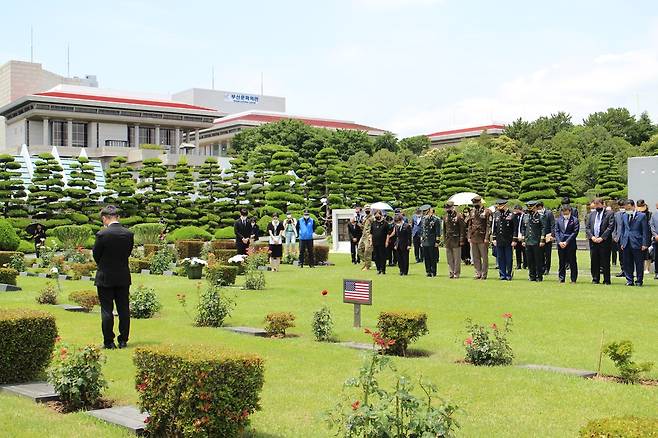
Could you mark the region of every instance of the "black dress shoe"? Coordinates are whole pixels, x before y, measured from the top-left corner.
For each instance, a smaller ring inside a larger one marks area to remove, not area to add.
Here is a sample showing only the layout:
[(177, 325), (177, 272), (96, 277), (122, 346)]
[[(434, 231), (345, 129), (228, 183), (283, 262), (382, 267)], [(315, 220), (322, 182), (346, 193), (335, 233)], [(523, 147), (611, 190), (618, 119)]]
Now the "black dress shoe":
[(127, 342), (119, 342), (118, 344), (118, 348), (121, 349), (127, 348)]
[(658, 275), (657, 273), (654, 277), (654, 279), (658, 280)]
[(625, 277), (625, 274), (623, 272), (619, 272), (621, 273), (616, 274), (616, 277), (621, 278), (621, 277)]
[(643, 283), (641, 282), (637, 282), (634, 284), (638, 287), (642, 287), (643, 285)]
[(599, 284), (599, 281), (593, 280), (592, 279), (592, 283), (595, 284)]
[(112, 343), (110, 344), (104, 344), (103, 347), (105, 349), (115, 349), (117, 348), (116, 344)]
[(634, 286), (636, 285), (632, 282), (628, 282), (627, 281), (626, 286)]

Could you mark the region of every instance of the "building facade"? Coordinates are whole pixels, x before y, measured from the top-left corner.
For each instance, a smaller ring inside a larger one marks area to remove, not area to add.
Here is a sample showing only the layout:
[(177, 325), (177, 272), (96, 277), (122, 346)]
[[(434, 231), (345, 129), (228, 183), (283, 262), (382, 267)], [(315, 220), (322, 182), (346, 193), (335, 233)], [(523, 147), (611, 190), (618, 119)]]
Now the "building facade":
[(192, 88), (174, 94), (170, 97), (173, 100), (203, 107), (218, 108), (227, 114), (233, 114), (248, 111), (262, 111), (285, 112), (286, 105), (286, 101), (284, 97), (280, 97), (264, 95), (252, 94), (241, 92), (219, 90), (196, 88)]
[(658, 201), (658, 187), (656, 183), (658, 180), (658, 156), (646, 156), (644, 157), (632, 157), (627, 159), (628, 173), (628, 197), (633, 200), (644, 199), (651, 211)]
[(488, 125), (467, 128), (443, 131), (436, 132), (432, 134), (427, 135), (433, 148), (439, 148), (457, 144), (464, 140), (476, 138), (484, 134), (494, 136), (498, 136), (504, 133), (505, 125), (499, 124), (494, 124)]

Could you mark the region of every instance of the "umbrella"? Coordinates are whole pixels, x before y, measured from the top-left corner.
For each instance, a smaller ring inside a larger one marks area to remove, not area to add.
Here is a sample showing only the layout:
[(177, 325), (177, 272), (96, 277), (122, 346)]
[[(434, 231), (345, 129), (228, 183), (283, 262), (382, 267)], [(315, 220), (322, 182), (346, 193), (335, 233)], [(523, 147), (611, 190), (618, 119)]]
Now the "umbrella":
[(30, 235), (34, 235), (36, 231), (37, 225), (41, 225), (42, 228), (45, 232), (46, 228), (43, 224), (36, 222), (34, 222), (32, 223), (26, 227), (25, 231)]
[(451, 201), (457, 206), (466, 205), (472, 204), (472, 199), (478, 195), (472, 192), (461, 192), (456, 194), (455, 194), (448, 199)]
[(381, 202), (376, 202), (372, 204), (370, 206), (372, 210), (392, 211), (395, 210), (387, 203), (383, 202), (379, 201)]

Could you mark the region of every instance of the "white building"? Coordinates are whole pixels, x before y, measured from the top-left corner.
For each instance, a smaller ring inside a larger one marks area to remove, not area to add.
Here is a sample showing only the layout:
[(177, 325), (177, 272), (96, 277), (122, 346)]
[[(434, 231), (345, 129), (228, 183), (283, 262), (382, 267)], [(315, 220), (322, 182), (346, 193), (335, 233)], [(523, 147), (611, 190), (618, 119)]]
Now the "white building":
[(436, 132), (432, 134), (427, 135), (431, 143), (431, 147), (438, 148), (456, 144), (457, 144), (464, 140), (471, 139), (479, 137), (483, 134), (487, 134), (493, 136), (497, 136), (503, 134), (505, 129), (505, 125), (497, 124), (492, 125), (489, 125), (443, 131)]
[(218, 108), (227, 114), (233, 114), (248, 111), (264, 111), (285, 112), (286, 102), (285, 97), (252, 94), (241, 92), (196, 88), (192, 88), (173, 94), (171, 97), (173, 100), (203, 107)]

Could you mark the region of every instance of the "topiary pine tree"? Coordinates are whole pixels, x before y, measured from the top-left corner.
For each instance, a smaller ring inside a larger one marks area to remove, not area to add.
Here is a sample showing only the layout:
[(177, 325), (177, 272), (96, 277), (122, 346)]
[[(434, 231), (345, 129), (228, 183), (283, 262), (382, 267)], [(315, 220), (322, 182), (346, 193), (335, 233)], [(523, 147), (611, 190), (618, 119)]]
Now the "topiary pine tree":
[(469, 168), (464, 161), (462, 154), (450, 154), (444, 162), (441, 171), (439, 191), (439, 199), (447, 200), (453, 195), (457, 193), (473, 191), (473, 184), (470, 180)]
[(442, 170), (434, 165), (429, 165), (423, 169), (422, 183), (418, 186), (423, 188), (422, 190), (418, 190), (420, 197), (419, 204), (427, 204), (433, 206), (437, 206), (441, 197), (441, 190)]
[(29, 187), (28, 204), (32, 208), (34, 216), (50, 218), (60, 210), (63, 206), (62, 200), (64, 195), (63, 168), (51, 153), (44, 153), (39, 155), (35, 163), (35, 168), (32, 180), (32, 185)]
[(597, 171), (598, 179), (595, 189), (596, 194), (605, 199), (620, 199), (625, 197), (625, 185), (622, 181), (622, 178), (618, 171), (618, 168), (614, 159), (614, 155), (610, 152), (604, 152), (600, 157)]
[(510, 159), (500, 158), (495, 160), (491, 163), (488, 178), (487, 185), (485, 193), (487, 197), (494, 199), (498, 198), (507, 199), (514, 199), (518, 197), (517, 186), (512, 179), (512, 164)]
[(194, 184), (194, 179), (191, 167), (189, 166), (186, 158), (182, 157), (176, 165), (173, 179), (169, 180), (169, 190), (171, 197), (171, 203), (173, 208), (174, 218), (179, 226), (184, 226), (196, 224), (196, 212), (191, 198), (196, 192)]
[(296, 215), (300, 214), (304, 208), (304, 199), (300, 194), (296, 193), (297, 178), (292, 171), (298, 158), (298, 154), (286, 147), (273, 154), (271, 162), (273, 173), (268, 180), (268, 190), (265, 195), (266, 205), (272, 208), (266, 212), (270, 216), (274, 211), (280, 214), (290, 212)]
[(21, 164), (17, 162), (12, 155), (4, 154), (0, 154), (0, 207), (3, 217), (24, 217), (28, 215), (26, 208), (26, 200), (25, 202), (26, 193), (24, 185), (19, 172), (15, 171), (21, 168)]
[(485, 192), (487, 187), (488, 180), (488, 176), (482, 164), (478, 162), (474, 162), (468, 166), (469, 170), (468, 175), (468, 186), (472, 192), (480, 194)]
[(136, 182), (130, 169), (127, 165), (127, 159), (124, 157), (116, 157), (110, 163), (105, 172), (106, 177), (105, 194), (104, 192), (105, 203), (112, 203), (120, 208), (123, 217), (128, 217), (135, 216), (138, 212), (138, 204), (135, 198), (136, 188)]
[(555, 150), (550, 150), (545, 154), (544, 159), (545, 162), (550, 184), (556, 193), (558, 197), (575, 197), (576, 193), (567, 175), (567, 171), (564, 165), (563, 161), (559, 152)]
[(198, 191), (200, 196), (196, 202), (196, 206), (201, 217), (198, 221), (209, 228), (216, 228), (223, 225), (222, 214), (223, 210), (228, 210), (229, 223), (231, 219), (229, 215), (232, 210), (227, 207), (227, 203), (223, 200), (219, 201), (226, 194), (226, 184), (223, 179), (223, 172), (218, 160), (214, 157), (208, 157), (200, 167), (198, 174)]
[(143, 165), (139, 172), (140, 182), (136, 185), (142, 192), (138, 197), (144, 213), (144, 217), (152, 221), (157, 221), (165, 218), (168, 222), (173, 223), (170, 216), (171, 206), (167, 201), (169, 197), (167, 189), (167, 171), (160, 158), (151, 158), (143, 160)]
[(532, 147), (523, 160), (523, 168), (520, 188), (519, 199), (523, 201), (536, 200), (552, 200), (557, 197), (555, 191), (551, 186), (547, 172), (545, 163), (541, 155), (540, 149)]
[(67, 187), (63, 193), (70, 198), (66, 204), (68, 209), (75, 212), (76, 211), (84, 214), (90, 217), (96, 217), (97, 213), (97, 204), (100, 194), (96, 191), (97, 187), (95, 175), (93, 166), (89, 164), (89, 158), (80, 155), (73, 164), (69, 165), (71, 169), (67, 183)]

